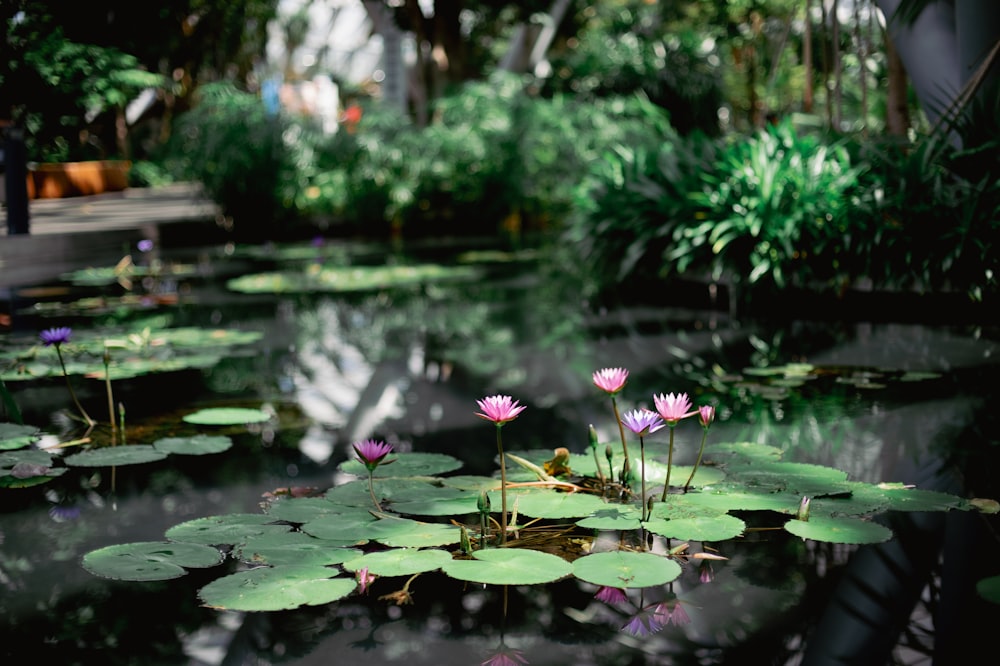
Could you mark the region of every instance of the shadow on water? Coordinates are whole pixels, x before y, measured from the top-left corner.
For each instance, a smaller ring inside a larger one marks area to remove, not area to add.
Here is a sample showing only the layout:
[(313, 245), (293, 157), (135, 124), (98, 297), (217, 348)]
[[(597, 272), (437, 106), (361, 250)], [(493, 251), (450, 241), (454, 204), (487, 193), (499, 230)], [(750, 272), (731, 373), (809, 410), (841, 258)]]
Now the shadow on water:
[[(336, 467), (351, 456), (351, 441), (383, 437), (401, 451), (436, 451), (460, 458), (464, 474), (491, 475), (496, 469), (492, 433), (475, 414), (477, 399), (493, 393), (511, 394), (530, 407), (503, 435), (511, 451), (565, 448), (586, 453), (590, 423), (606, 442), (618, 436), (606, 399), (590, 382), (594, 369), (622, 366), (631, 370), (622, 404), (651, 407), (653, 393), (688, 391), (696, 404), (717, 404), (712, 441), (755, 441), (784, 449), (786, 459), (834, 466), (862, 482), (899, 482), (967, 497), (998, 498), (998, 331), (984, 327), (882, 322), (736, 319), (709, 307), (633, 304), (594, 312), (534, 262), (499, 268), (473, 282), (341, 294), (246, 295), (225, 290), (224, 277), (266, 265), (238, 256), (236, 269), (214, 254), (212, 274), (177, 285), (179, 297), (171, 306), (93, 316), (44, 314), (17, 302), (11, 339), (57, 324), (98, 330), (117, 325), (208, 326), (264, 332), (248, 352), (228, 356), (210, 367), (120, 381), (115, 392), (128, 407), (130, 439), (185, 432), (177, 417), (204, 405), (263, 404), (280, 416), (265, 425), (232, 429), (237, 445), (225, 453), (118, 469), (72, 470), (54, 484), (0, 492), (0, 652), (7, 661), (45, 660), (61, 664), (439, 664), (722, 664), (731, 663), (816, 664), (955, 663), (958, 655), (990, 653), (999, 610), (975, 595), (976, 581), (1000, 573), (996, 517), (975, 512), (884, 514), (897, 537), (884, 545), (852, 546), (799, 540), (757, 513), (747, 514), (747, 536), (719, 546), (728, 560), (687, 566), (680, 578), (664, 587), (633, 592), (620, 606), (596, 600), (596, 586), (573, 579), (546, 585), (503, 588), (461, 583), (439, 574), (377, 579), (366, 593), (323, 606), (268, 613), (221, 612), (200, 606), (196, 591), (220, 575), (219, 569), (197, 570), (171, 582), (137, 583), (99, 580), (80, 567), (82, 553), (109, 544), (162, 539), (164, 530), (188, 519), (234, 512), (259, 512), (266, 493), (290, 488), (323, 490), (341, 479)], [(61, 441), (73, 436), (61, 382), (45, 380), (11, 387), (27, 418)], [(691, 621), (636, 625), (645, 608), (678, 600)], [(103, 385), (81, 384), (81, 399), (100, 414)], [(680, 440), (678, 463), (692, 464), (697, 441)]]

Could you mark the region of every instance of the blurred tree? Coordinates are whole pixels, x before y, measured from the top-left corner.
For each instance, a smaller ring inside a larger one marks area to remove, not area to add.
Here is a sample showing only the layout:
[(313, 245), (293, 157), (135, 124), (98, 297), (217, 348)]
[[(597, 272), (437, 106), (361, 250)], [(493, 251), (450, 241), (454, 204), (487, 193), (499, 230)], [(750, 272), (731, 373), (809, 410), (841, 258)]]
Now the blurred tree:
[(8, 0), (0, 4), (0, 18), (3, 22), (6, 57), (0, 65), (0, 117), (9, 118), (25, 126), (34, 159), (46, 155), (70, 157), (94, 152), (102, 154), (128, 152), (123, 143), (122, 110), (138, 91), (160, 85), (155, 114), (159, 127), (151, 135), (151, 145), (159, 144), (169, 133), (171, 115), (187, 107), (187, 100), (199, 83), (224, 79), (252, 83), (253, 66), (264, 54), (268, 21), (275, 16), (277, 0), (247, 0), (235, 3), (222, 0), (165, 0), (154, 3), (108, 0), (98, 6), (86, 3), (54, 3), (43, 0)]

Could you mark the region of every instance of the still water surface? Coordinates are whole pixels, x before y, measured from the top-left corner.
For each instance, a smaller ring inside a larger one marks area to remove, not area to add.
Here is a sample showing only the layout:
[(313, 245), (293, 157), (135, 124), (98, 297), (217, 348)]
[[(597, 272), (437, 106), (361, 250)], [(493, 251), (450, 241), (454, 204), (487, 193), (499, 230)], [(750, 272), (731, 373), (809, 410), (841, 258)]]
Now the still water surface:
[[(351, 456), (351, 442), (370, 437), (389, 440), (398, 450), (445, 452), (464, 461), (463, 475), (495, 472), (493, 430), (475, 415), (477, 398), (509, 393), (529, 408), (503, 432), (509, 451), (564, 447), (586, 453), (590, 423), (606, 442), (618, 435), (606, 397), (591, 384), (590, 374), (603, 367), (626, 367), (631, 377), (620, 398), (623, 409), (651, 405), (653, 393), (688, 391), (697, 405), (712, 402), (719, 410), (709, 441), (759, 441), (785, 450), (785, 459), (835, 466), (861, 482), (895, 481), (970, 497), (999, 497), (996, 375), (1000, 333), (988, 327), (857, 321), (754, 320), (659, 294), (656, 304), (593, 307), (536, 261), (493, 264), (487, 276), (472, 282), (377, 290), (350, 294), (246, 295), (226, 290), (225, 278), (281, 265), (276, 260), (213, 248), (175, 250), (177, 260), (201, 263), (198, 276), (154, 285), (174, 296), (142, 311), (68, 316), (32, 309), (35, 291), (11, 289), (8, 342), (60, 324), (79, 330), (122, 325), (199, 326), (263, 331), (261, 342), (209, 368), (121, 381), (115, 395), (127, 408), (130, 442), (176, 426), (181, 415), (203, 406), (246, 405), (274, 411), (274, 420), (236, 432), (236, 446), (224, 454), (106, 470), (73, 471), (45, 486), (0, 492), (0, 663), (113, 664), (482, 664), (506, 645), (510, 664), (884, 664), (951, 663), (954, 656), (993, 649), (998, 609), (977, 599), (973, 585), (983, 576), (1000, 574), (995, 518), (961, 513), (887, 516), (898, 537), (885, 545), (857, 547), (802, 541), (781, 531), (760, 531), (726, 545), (728, 560), (691, 568), (665, 589), (644, 590), (632, 603), (680, 598), (691, 621), (643, 637), (622, 630), (632, 613), (595, 600), (596, 586), (574, 580), (502, 590), (422, 574), (411, 584), (412, 604), (396, 605), (378, 598), (398, 590), (405, 580), (379, 579), (367, 594), (320, 607), (273, 613), (220, 612), (198, 606), (197, 589), (220, 575), (217, 568), (163, 583), (121, 583), (94, 578), (79, 565), (84, 552), (110, 544), (161, 540), (166, 529), (189, 519), (234, 512), (258, 512), (265, 494), (284, 488), (327, 488), (342, 480), (335, 467)], [(11, 386), (27, 420), (63, 442), (74, 435), (74, 424), (59, 412), (70, 405), (61, 382), (41, 381)], [(368, 247), (356, 252), (344, 247), (340, 261), (401, 261), (402, 255)], [(101, 415), (103, 385), (77, 378), (81, 399)], [(692, 464), (701, 435), (679, 433), (676, 463)], [(792, 363), (814, 366), (807, 381), (790, 381), (769, 371)], [(408, 258), (454, 263), (459, 249), (414, 251)], [(75, 289), (47, 298), (68, 300), (115, 288)]]

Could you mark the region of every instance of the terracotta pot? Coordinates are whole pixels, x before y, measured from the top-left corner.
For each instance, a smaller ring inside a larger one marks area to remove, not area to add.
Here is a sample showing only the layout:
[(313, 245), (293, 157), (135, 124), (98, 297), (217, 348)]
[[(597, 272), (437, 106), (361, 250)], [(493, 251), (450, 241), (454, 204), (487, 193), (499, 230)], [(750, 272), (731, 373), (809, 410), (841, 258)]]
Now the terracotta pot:
[(41, 163), (30, 166), (28, 176), (28, 198), (57, 198), (88, 195), (126, 190), (131, 162), (124, 160), (106, 160), (59, 163)]

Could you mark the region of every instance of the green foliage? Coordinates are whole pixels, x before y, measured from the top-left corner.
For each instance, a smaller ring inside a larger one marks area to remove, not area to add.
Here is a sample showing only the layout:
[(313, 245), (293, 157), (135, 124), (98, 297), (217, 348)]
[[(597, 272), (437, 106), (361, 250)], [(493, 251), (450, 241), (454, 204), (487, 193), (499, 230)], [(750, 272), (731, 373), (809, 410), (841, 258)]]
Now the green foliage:
[(178, 178), (198, 181), (233, 221), (235, 235), (246, 240), (264, 240), (276, 233), (289, 219), (290, 193), (294, 187), (295, 142), (284, 139), (291, 128), (282, 117), (269, 115), (259, 97), (238, 90), (229, 83), (205, 85), (200, 92), (200, 104), (178, 119), (165, 162)]
[(859, 279), (868, 279), (877, 290), (958, 290), (977, 300), (997, 290), (995, 243), (1000, 222), (1000, 186), (994, 160), (984, 167), (981, 149), (959, 151), (942, 139), (931, 137), (915, 144), (843, 139), (836, 141), (795, 129), (787, 122), (748, 136), (727, 139), (677, 138), (663, 145), (643, 144), (619, 148), (594, 167), (579, 192), (578, 207), (563, 235), (571, 266), (584, 265), (581, 275), (591, 293), (645, 286), (664, 279), (703, 278), (734, 286), (746, 298), (789, 287), (839, 291)]

